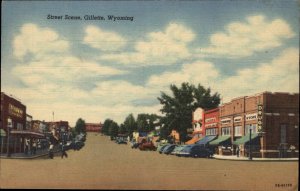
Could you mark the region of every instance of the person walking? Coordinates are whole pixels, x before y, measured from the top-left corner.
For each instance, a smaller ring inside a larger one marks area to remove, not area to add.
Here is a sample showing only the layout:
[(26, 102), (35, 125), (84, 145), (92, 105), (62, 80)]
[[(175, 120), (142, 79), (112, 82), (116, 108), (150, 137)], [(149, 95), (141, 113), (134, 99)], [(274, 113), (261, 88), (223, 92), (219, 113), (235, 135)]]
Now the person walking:
[(66, 149), (65, 144), (61, 143), (61, 157), (62, 159), (65, 155), (66, 159), (68, 156), (66, 152)]
[(36, 153), (37, 147), (37, 143), (36, 139), (33, 139), (32, 145), (31, 154), (35, 155)]
[(29, 149), (29, 141), (26, 137), (25, 142), (25, 147), (24, 151), (27, 156)]
[(54, 147), (53, 143), (50, 142), (49, 150), (48, 154), (49, 158), (53, 159), (54, 155), (53, 154), (53, 147)]
[(240, 151), (240, 146), (237, 146), (237, 150), (236, 151), (237, 157), (239, 157)]

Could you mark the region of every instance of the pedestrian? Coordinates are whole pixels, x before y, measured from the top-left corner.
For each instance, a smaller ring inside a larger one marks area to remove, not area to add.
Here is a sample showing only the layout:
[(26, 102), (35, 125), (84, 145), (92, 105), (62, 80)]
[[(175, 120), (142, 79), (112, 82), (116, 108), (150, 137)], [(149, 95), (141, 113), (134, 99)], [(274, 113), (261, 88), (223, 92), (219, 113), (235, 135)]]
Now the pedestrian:
[(53, 147), (54, 147), (53, 143), (50, 143), (48, 155), (49, 155), (49, 158), (53, 159)]
[(239, 145), (238, 147), (237, 145), (237, 150), (236, 151), (237, 157), (239, 157), (240, 151)]
[(36, 139), (33, 139), (32, 145), (31, 154), (35, 155), (36, 153), (37, 148), (37, 144)]
[(29, 141), (26, 137), (25, 139), (25, 147), (24, 151), (27, 156), (29, 149)]
[(68, 156), (66, 152), (66, 149), (65, 144), (61, 143), (61, 157), (62, 159), (65, 155), (66, 159)]

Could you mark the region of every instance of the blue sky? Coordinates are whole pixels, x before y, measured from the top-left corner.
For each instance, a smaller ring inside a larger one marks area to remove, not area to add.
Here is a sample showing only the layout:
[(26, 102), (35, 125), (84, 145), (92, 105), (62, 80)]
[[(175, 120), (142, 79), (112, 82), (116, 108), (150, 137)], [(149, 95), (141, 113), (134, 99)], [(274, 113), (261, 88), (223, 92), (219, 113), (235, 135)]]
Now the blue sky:
[[(157, 99), (160, 95), (160, 91), (169, 92), (168, 88), (171, 83), (179, 85), (183, 82), (199, 83), (221, 94), (224, 103), (238, 96), (251, 95), (264, 91), (299, 92), (299, 5), (296, 0), (292, 1), (209, 1), (197, 1), (44, 1), (6, 1), (2, 3), (1, 86), (2, 91), (20, 98), (27, 107), (27, 111), (34, 119), (51, 120), (53, 110), (56, 120), (68, 120), (73, 125), (80, 116), (88, 122), (103, 122), (107, 117), (122, 123), (128, 114), (149, 113), (159, 113), (160, 106)], [(83, 20), (47, 20), (47, 14), (80, 16)], [(134, 17), (133, 21), (124, 20), (108, 21), (107, 15)], [(103, 16), (107, 20), (84, 20), (85, 15)]]

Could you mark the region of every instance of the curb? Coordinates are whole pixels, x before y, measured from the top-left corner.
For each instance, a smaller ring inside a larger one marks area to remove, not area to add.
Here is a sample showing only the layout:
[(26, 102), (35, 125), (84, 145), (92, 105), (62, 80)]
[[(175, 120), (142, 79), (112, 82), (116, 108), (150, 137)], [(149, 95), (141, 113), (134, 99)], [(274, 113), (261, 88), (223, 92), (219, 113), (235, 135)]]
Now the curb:
[[(1, 159), (34, 159), (42, 157), (48, 156), (48, 151), (47, 153), (39, 154), (40, 155), (28, 156), (13, 156), (9, 157), (5, 156), (0, 156)], [(59, 150), (57, 150), (52, 153), (57, 153), (61, 151)]]
[(282, 159), (276, 158), (252, 158), (252, 160), (250, 160), (247, 158), (227, 158), (217, 157), (213, 157), (214, 159), (219, 160), (237, 161), (254, 161), (258, 162), (256, 161), (263, 162), (284, 162), (299, 161), (299, 158), (280, 158)]

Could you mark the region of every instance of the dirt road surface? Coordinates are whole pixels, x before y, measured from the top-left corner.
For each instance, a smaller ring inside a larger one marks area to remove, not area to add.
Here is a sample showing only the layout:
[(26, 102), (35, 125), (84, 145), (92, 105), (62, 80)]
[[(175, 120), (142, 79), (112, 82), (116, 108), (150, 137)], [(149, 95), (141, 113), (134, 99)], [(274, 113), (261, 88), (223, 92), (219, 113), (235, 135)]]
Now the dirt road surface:
[(294, 162), (228, 161), (226, 160), (185, 158), (160, 154), (154, 151), (140, 151), (135, 149), (131, 149), (129, 145), (119, 145), (108, 139), (110, 138), (102, 135), (93, 133), (88, 133), (85, 147), (79, 151), (75, 151), (71, 150), (67, 152), (70, 157), (62, 159), (58, 155), (53, 159), (0, 159), (0, 188), (38, 188), (89, 189), (146, 189), (203, 190), (298, 190), (298, 161)]

